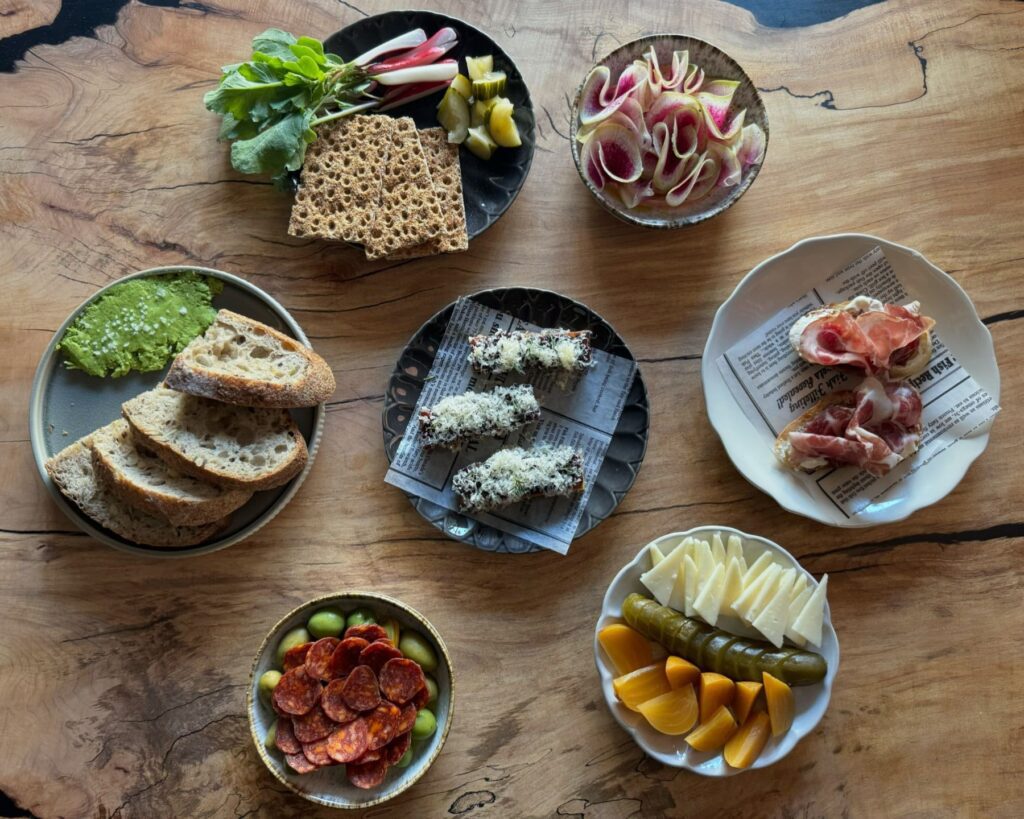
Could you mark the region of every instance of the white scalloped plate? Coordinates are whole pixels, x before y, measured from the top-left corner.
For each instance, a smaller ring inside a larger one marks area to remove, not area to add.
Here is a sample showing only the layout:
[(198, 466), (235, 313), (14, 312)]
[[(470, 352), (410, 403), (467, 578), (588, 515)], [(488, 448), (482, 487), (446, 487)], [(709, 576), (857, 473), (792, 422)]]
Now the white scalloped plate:
[[(630, 710), (617, 700), (612, 683), (615, 675), (598, 642), (597, 633), (607, 625), (622, 621), (622, 602), (632, 592), (650, 595), (640, 581), (641, 574), (649, 568), (648, 544), (641, 549), (634, 559), (620, 570), (607, 589), (595, 630), (594, 643), (595, 659), (606, 703), (613, 716), (645, 753), (663, 764), (711, 777), (725, 777), (770, 766), (783, 758), (818, 725), (828, 706), (840, 659), (838, 639), (832, 624), (830, 610), (826, 602), (822, 643), (819, 652), (827, 662), (827, 675), (820, 685), (794, 687), (795, 717), (791, 729), (780, 738), (771, 738), (756, 761), (747, 769), (731, 768), (720, 753), (703, 753), (695, 751), (680, 737), (667, 736), (654, 730), (639, 713)], [(790, 553), (774, 542), (727, 526), (699, 526), (686, 531), (664, 535), (653, 541), (666, 553), (688, 535), (736, 534), (741, 538), (748, 565), (764, 551), (771, 551), (783, 563), (805, 571)], [(734, 618), (721, 618), (719, 626), (742, 636), (757, 637), (756, 633)]]
[(811, 496), (793, 473), (777, 465), (769, 432), (755, 428), (732, 395), (717, 366), (718, 356), (801, 294), (816, 286), (825, 276), (879, 246), (911, 296), (921, 301), (923, 312), (935, 319), (943, 341), (977, 382), (999, 402), (1000, 378), (991, 334), (980, 319), (970, 299), (957, 282), (915, 250), (867, 234), (840, 234), (809, 238), (762, 262), (748, 273), (716, 313), (702, 358), (702, 380), (708, 417), (734, 465), (749, 482), (772, 497), (786, 510), (828, 525), (844, 527), (863, 527), (899, 521), (945, 497), (957, 486), (971, 464), (987, 448), (991, 422), (933, 458), (927, 467), (906, 477), (860, 513), (848, 519), (823, 496)]

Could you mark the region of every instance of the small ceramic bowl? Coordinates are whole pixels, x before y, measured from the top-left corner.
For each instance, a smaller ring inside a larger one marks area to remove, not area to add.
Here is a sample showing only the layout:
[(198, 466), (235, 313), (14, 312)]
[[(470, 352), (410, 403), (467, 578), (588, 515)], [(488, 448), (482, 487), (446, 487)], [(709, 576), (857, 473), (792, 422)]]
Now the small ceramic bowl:
[[(343, 809), (364, 809), (384, 803), (407, 790), (423, 776), (440, 753), (449, 732), (454, 712), (454, 673), (448, 651), (439, 633), (421, 613), (393, 598), (373, 592), (347, 591), (317, 597), (294, 609), (277, 622), (262, 642), (253, 661), (247, 692), (247, 710), (251, 735), (258, 754), (273, 776), (286, 787), (303, 798), (328, 807)], [(266, 749), (264, 739), (277, 717), (271, 706), (258, 695), (258, 680), (264, 672), (276, 668), (275, 655), (278, 644), (285, 634), (295, 628), (305, 626), (313, 612), (327, 607), (337, 608), (346, 614), (357, 608), (370, 609), (378, 619), (395, 618), (403, 630), (407, 628), (417, 631), (432, 647), (438, 659), (438, 667), (431, 675), (436, 679), (439, 691), (437, 700), (431, 707), (437, 719), (437, 730), (428, 740), (413, 742), (413, 760), (406, 768), (390, 767), (381, 786), (366, 791), (350, 784), (345, 774), (344, 766), (336, 765), (300, 775), (287, 766), (281, 751)]]
[[(697, 752), (687, 744), (682, 736), (667, 736), (652, 728), (642, 715), (627, 708), (616, 697), (613, 686), (615, 673), (597, 639), (597, 634), (607, 625), (623, 622), (622, 603), (630, 593), (650, 594), (640, 581), (640, 576), (650, 567), (649, 548), (655, 544), (665, 555), (688, 536), (699, 536), (709, 540), (716, 531), (725, 539), (734, 534), (741, 538), (748, 566), (765, 551), (771, 552), (779, 564), (805, 571), (791, 554), (772, 541), (725, 526), (700, 526), (687, 531), (663, 535), (641, 549), (634, 559), (619, 572), (608, 587), (595, 631), (594, 646), (596, 665), (601, 678), (602, 690), (611, 713), (645, 753), (663, 764), (711, 777), (725, 777), (770, 766), (783, 758), (816, 727), (827, 709), (839, 664), (839, 645), (826, 601), (822, 645), (817, 649), (810, 645), (807, 650), (815, 650), (826, 659), (827, 673), (822, 683), (810, 686), (794, 686), (795, 716), (791, 729), (778, 738), (770, 738), (758, 758), (746, 769), (734, 769), (726, 763), (721, 752)], [(720, 617), (718, 627), (744, 637), (759, 638), (759, 634), (734, 617)], [(816, 582), (808, 573), (809, 581)]]
[[(661, 63), (669, 62), (674, 51), (688, 51), (689, 62), (703, 69), (708, 79), (726, 79), (740, 82), (729, 109), (730, 114), (746, 109), (745, 124), (756, 123), (764, 133), (766, 157), (769, 134), (769, 125), (766, 109), (756, 86), (738, 63), (718, 47), (698, 38), (674, 34), (653, 34), (624, 44), (607, 55), (592, 67), (608, 66), (614, 79), (635, 60), (641, 59), (653, 45)], [(729, 187), (716, 187), (706, 196), (693, 202), (685, 202), (677, 207), (645, 205), (629, 210), (617, 197), (598, 189), (584, 176), (581, 165), (581, 143), (577, 140), (581, 96), (586, 80), (585, 76), (576, 93), (572, 108), (570, 127), (570, 146), (576, 167), (584, 184), (601, 206), (623, 221), (650, 228), (667, 229), (684, 227), (702, 222), (726, 210), (746, 192), (756, 178), (765, 159), (744, 169), (740, 184)]]

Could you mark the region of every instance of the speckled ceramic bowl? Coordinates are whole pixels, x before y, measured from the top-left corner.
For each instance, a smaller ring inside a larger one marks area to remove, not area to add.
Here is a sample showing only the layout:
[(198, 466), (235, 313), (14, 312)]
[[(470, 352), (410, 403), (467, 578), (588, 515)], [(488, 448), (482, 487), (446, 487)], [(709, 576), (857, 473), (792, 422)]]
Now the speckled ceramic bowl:
[[(250, 732), (258, 754), (275, 779), (302, 798), (331, 808), (348, 809), (365, 809), (384, 803), (412, 787), (426, 772), (440, 753), (450, 729), (454, 713), (454, 672), (447, 648), (439, 633), (422, 614), (398, 600), (379, 593), (359, 591), (344, 591), (317, 597), (292, 610), (276, 623), (262, 642), (253, 661), (246, 696), (246, 703)], [(405, 768), (390, 767), (382, 784), (376, 788), (363, 790), (350, 784), (341, 765), (322, 768), (302, 776), (288, 767), (280, 750), (267, 750), (263, 741), (276, 718), (273, 708), (258, 695), (258, 680), (265, 671), (276, 668), (275, 655), (278, 644), (285, 634), (295, 628), (305, 625), (314, 612), (325, 607), (337, 608), (347, 614), (357, 608), (367, 608), (380, 619), (395, 617), (402, 629), (409, 628), (419, 632), (431, 646), (438, 658), (438, 667), (432, 674), (438, 685), (438, 698), (432, 707), (437, 720), (437, 730), (429, 739), (413, 742), (413, 761)]]
[[(653, 44), (662, 63), (675, 51), (689, 51), (689, 62), (703, 68), (707, 77), (739, 81), (729, 112), (746, 109), (746, 123), (756, 123), (764, 132), (766, 157), (769, 134), (768, 116), (762, 100), (754, 83), (738, 63), (718, 47), (694, 37), (674, 34), (653, 34), (624, 44), (607, 55), (593, 66), (605, 65), (616, 76), (636, 59), (641, 59)], [(583, 176), (581, 165), (580, 145), (578, 141), (580, 97), (586, 80), (586, 75), (577, 89), (572, 108), (570, 128), (570, 145), (574, 161), (583, 183), (602, 207), (625, 222), (651, 228), (667, 229), (684, 227), (702, 222), (726, 210), (746, 192), (756, 179), (764, 160), (744, 170), (740, 184), (730, 187), (716, 187), (706, 196), (693, 202), (685, 202), (675, 209), (667, 206), (657, 207), (648, 205), (629, 210), (615, 197), (599, 190)]]

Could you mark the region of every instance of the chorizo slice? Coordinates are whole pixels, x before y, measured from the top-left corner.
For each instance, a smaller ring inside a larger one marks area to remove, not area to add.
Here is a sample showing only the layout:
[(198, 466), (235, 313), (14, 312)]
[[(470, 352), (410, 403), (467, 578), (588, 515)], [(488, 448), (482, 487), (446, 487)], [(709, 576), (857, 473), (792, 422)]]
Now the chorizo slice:
[(276, 707), (287, 714), (295, 716), (307, 713), (317, 704), (321, 694), (321, 686), (319, 681), (309, 676), (303, 665), (284, 673), (273, 692), (273, 701)]
[(369, 645), (368, 641), (360, 637), (353, 637), (341, 640), (335, 650), (331, 658), (328, 669), (331, 680), (345, 678), (359, 663), (359, 657), (363, 649)]
[(401, 716), (401, 710), (393, 704), (385, 701), (376, 707), (373, 711), (366, 715), (368, 734), (368, 750), (374, 751), (388, 744), (397, 734), (396, 730)]
[(308, 674), (316, 679), (325, 681), (331, 678), (329, 668), (333, 654), (340, 642), (336, 637), (325, 637), (312, 644), (307, 653), (304, 664)]
[(396, 736), (411, 731), (415, 723), (418, 710), (417, 706), (413, 703), (408, 703), (400, 709), (400, 715), (395, 728)]
[(327, 738), (327, 752), (334, 761), (343, 764), (351, 763), (365, 753), (368, 739), (368, 734), (365, 720), (360, 718), (339, 727)]
[(321, 698), (321, 706), (328, 717), (335, 722), (341, 724), (350, 722), (358, 717), (359, 713), (348, 706), (344, 700), (343, 691), (346, 680), (339, 679), (330, 681), (326, 687)]
[(364, 639), (369, 643), (382, 639), (388, 639), (388, 633), (384, 628), (377, 624), (363, 624), (349, 627), (344, 634), (346, 638), (358, 637)]
[(302, 748), (304, 754), (309, 761), (318, 767), (324, 767), (335, 764), (335, 762), (328, 752), (329, 744), (329, 738), (325, 737), (313, 742), (307, 743), (303, 743)]
[(404, 756), (411, 744), (411, 732), (405, 732), (394, 738), (383, 750), (383, 758), (391, 765), (396, 765)]
[(307, 713), (293, 718), (293, 730), (295, 738), (302, 744), (314, 742), (327, 736), (337, 727), (337, 723), (325, 713), (321, 702)]
[(313, 644), (312, 642), (307, 642), (290, 648), (285, 654), (282, 665), (285, 672), (297, 667), (302, 666), (310, 649)]
[(286, 754), (285, 759), (288, 765), (296, 772), (300, 774), (307, 774), (317, 769), (316, 765), (308, 760), (304, 753), (300, 751), (301, 752)]
[(384, 780), (388, 766), (383, 759), (359, 764), (350, 764), (345, 767), (350, 783), (362, 789), (369, 789), (379, 786)]
[(354, 710), (362, 712), (372, 710), (380, 704), (380, 691), (377, 678), (370, 666), (359, 665), (346, 677), (342, 691), (342, 696), (346, 704)]
[(366, 648), (363, 649), (359, 657), (359, 663), (370, 666), (374, 673), (379, 675), (384, 664), (390, 659), (399, 658), (403, 656), (400, 650), (394, 647), (389, 641), (383, 640), (379, 640), (369, 644)]
[(302, 748), (300, 743), (294, 734), (292, 720), (287, 717), (280, 717), (277, 722), (277, 726), (275, 742), (276, 748), (285, 754), (296, 754), (302, 752)]
[(381, 670), (380, 679), (380, 688), (385, 697), (392, 702), (399, 705), (403, 705), (411, 700), (422, 690), (426, 689), (425, 677), (419, 664), (408, 658), (395, 658), (387, 661)]

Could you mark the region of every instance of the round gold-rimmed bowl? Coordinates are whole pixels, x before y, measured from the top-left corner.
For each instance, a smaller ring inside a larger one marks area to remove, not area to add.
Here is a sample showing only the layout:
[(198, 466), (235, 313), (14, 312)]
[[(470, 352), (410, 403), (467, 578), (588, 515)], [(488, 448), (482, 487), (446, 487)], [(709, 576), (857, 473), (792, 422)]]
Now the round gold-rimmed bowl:
[[(275, 779), (302, 798), (324, 806), (341, 809), (366, 809), (391, 800), (411, 787), (424, 775), (440, 753), (448, 735), (454, 714), (454, 674), (449, 652), (440, 634), (421, 613), (398, 600), (380, 593), (361, 591), (343, 591), (316, 597), (293, 609), (274, 625), (262, 642), (253, 660), (246, 696), (246, 705), (250, 731), (257, 753)], [(329, 766), (301, 775), (290, 769), (279, 750), (266, 748), (265, 739), (277, 716), (270, 704), (258, 694), (258, 681), (263, 672), (277, 668), (275, 654), (281, 638), (293, 629), (304, 626), (317, 610), (328, 607), (338, 609), (347, 614), (358, 608), (371, 610), (379, 622), (391, 617), (397, 620), (401, 629), (411, 629), (419, 633), (433, 649), (438, 659), (438, 668), (431, 673), (438, 685), (438, 697), (431, 707), (435, 714), (438, 728), (430, 738), (412, 743), (413, 759), (406, 768), (390, 767), (381, 785), (365, 791), (350, 784), (342, 766)]]

